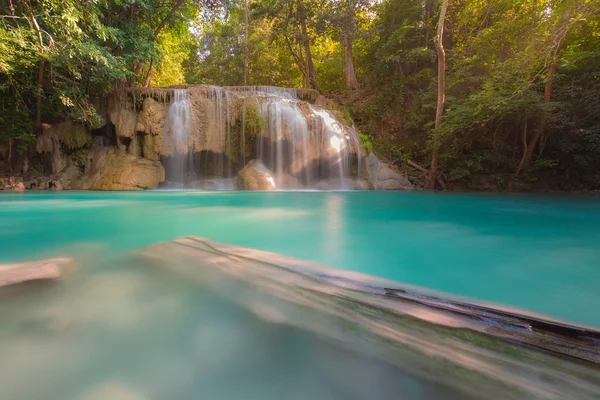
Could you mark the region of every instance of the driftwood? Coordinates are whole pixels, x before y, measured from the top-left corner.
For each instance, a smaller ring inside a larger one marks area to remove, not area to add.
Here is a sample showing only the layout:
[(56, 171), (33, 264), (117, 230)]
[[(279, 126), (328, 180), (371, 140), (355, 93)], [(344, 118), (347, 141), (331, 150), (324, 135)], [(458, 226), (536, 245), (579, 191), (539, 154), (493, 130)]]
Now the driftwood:
[(44, 280), (55, 280), (61, 277), (64, 271), (65, 266), (71, 263), (71, 259), (67, 258), (55, 258), (38, 261), (0, 265), (0, 288), (29, 281)]
[[(401, 161), (402, 161), (416, 169), (428, 175), (430, 174), (430, 171), (409, 159), (401, 159)], [(443, 189), (446, 189), (446, 185), (440, 176), (437, 176), (437, 181)]]

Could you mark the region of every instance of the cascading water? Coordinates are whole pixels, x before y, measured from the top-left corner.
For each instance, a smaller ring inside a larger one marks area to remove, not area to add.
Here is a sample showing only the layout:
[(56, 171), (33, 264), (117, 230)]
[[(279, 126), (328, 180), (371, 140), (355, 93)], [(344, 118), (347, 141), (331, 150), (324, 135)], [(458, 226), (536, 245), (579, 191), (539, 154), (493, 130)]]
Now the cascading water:
[[(199, 86), (188, 89), (174, 89), (173, 98), (169, 108), (166, 126), (168, 133), (165, 137), (172, 141), (173, 152), (167, 174), (169, 179), (188, 184), (192, 176), (215, 180), (235, 177), (236, 173), (251, 159), (261, 161), (271, 172), (277, 188), (282, 189), (306, 187), (311, 188), (322, 181), (327, 181), (330, 189), (347, 189), (349, 178), (360, 176), (360, 143), (354, 129), (339, 122), (330, 111), (298, 98), (299, 90), (270, 87), (231, 87)], [(190, 92), (194, 99), (194, 104), (199, 110), (191, 109)], [(198, 121), (189, 122), (193, 115)], [(194, 132), (191, 138), (190, 129)]]
[(190, 150), (190, 131), (191, 107), (188, 90), (182, 89), (174, 89), (172, 99), (168, 112), (165, 126), (166, 132), (164, 136), (165, 140), (171, 142), (163, 144), (167, 147), (172, 145), (172, 154), (170, 160), (170, 172), (168, 178), (174, 182), (183, 184), (188, 169)]
[[(320, 129), (323, 132), (322, 137), (321, 149), (331, 154), (332, 150), (337, 154), (337, 159), (333, 164), (337, 164), (337, 168), (340, 186), (340, 189), (348, 189), (345, 183), (345, 179), (350, 175), (350, 159), (353, 153), (349, 136), (355, 135), (353, 129), (351, 133), (345, 133), (343, 127), (327, 110), (317, 109), (311, 106), (311, 111), (319, 117), (322, 125)], [(360, 147), (356, 147), (356, 153), (360, 154)], [(360, 159), (360, 155), (356, 158)]]

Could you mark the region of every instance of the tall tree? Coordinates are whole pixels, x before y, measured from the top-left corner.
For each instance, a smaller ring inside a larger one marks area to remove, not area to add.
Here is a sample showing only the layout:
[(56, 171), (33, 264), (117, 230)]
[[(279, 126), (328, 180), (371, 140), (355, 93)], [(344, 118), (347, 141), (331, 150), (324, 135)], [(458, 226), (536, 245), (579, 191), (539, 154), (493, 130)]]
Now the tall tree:
[(441, 124), (444, 110), (445, 98), (445, 83), (446, 61), (446, 56), (443, 42), (444, 26), (448, 4), (448, 0), (442, 0), (438, 23), (437, 32), (435, 39), (435, 43), (438, 59), (437, 107), (436, 105), (435, 127), (433, 133), (433, 147), (428, 186), (433, 189), (436, 181), (438, 164), (440, 141), (440, 135), (439, 128)]
[[(544, 92), (543, 101), (546, 106), (551, 100), (553, 84), (559, 61), (559, 55), (562, 49), (564, 41), (571, 29), (584, 18), (589, 7), (590, 3), (583, 1), (577, 2), (566, 0), (561, 3), (556, 4), (552, 7), (547, 8), (542, 12), (547, 13), (550, 11), (556, 16), (555, 20), (543, 42), (533, 44), (544, 49), (542, 55), (545, 59), (542, 76), (544, 76)], [(545, 132), (547, 121), (547, 112), (543, 112), (541, 116), (532, 136), (528, 141), (524, 137), (524, 144), (523, 155), (516, 170), (515, 175), (519, 174), (523, 168), (529, 167), (534, 153), (539, 143)], [(533, 20), (537, 21), (538, 17)]]
[(354, 42), (358, 33), (357, 19), (360, 13), (365, 10), (370, 3), (370, 0), (330, 0), (328, 6), (320, 16), (322, 20), (331, 25), (337, 36), (343, 49), (344, 57), (344, 74), (347, 90), (352, 91), (358, 89), (358, 81), (356, 75), (356, 70), (353, 52)]
[(244, 3), (244, 74), (243, 85), (246, 86), (248, 85), (249, 63), (249, 11), (250, 13), (249, 6), (249, 0), (245, 0)]

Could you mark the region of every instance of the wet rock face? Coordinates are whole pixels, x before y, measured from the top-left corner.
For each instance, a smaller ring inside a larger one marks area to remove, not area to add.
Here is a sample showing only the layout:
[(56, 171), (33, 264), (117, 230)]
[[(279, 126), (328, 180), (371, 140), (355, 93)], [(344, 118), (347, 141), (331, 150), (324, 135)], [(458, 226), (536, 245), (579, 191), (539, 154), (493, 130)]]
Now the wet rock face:
[[(109, 100), (109, 113), (120, 149), (134, 155), (156, 161), (168, 158), (185, 170), (173, 174), (173, 166), (165, 163), (169, 179), (183, 184), (181, 177), (189, 173), (190, 161), (205, 154), (217, 155), (215, 163), (196, 164), (193, 170), (200, 177), (232, 177), (251, 158), (263, 161), (271, 170), (278, 186), (276, 178), (287, 174), (299, 179), (308, 186), (330, 175), (350, 174), (361, 152), (360, 143), (353, 128), (337, 113), (328, 109), (333, 106), (322, 96), (312, 90), (265, 87), (219, 87), (204, 85), (190, 85), (183, 87), (149, 88), (132, 88), (115, 92)], [(313, 168), (318, 163), (327, 164), (327, 168)], [(338, 168), (339, 159), (344, 160), (342, 168)]]
[(260, 161), (252, 160), (238, 173), (236, 186), (238, 190), (274, 190), (276, 189), (273, 177), (270, 170), (263, 165)]
[(8, 177), (0, 177), (0, 190), (13, 191), (24, 191), (26, 188), (23, 181), (23, 177), (13, 176)]
[(365, 159), (366, 163), (366, 170), (369, 181), (373, 186), (375, 190), (415, 190), (414, 185), (409, 181), (407, 177), (396, 168), (381, 161), (371, 152)]
[(87, 163), (84, 174), (71, 185), (71, 189), (92, 190), (130, 190), (153, 189), (157, 188), (160, 182), (164, 181), (165, 177), (165, 173), (164, 168), (160, 162), (134, 156), (112, 147), (102, 147), (93, 149), (88, 155)]

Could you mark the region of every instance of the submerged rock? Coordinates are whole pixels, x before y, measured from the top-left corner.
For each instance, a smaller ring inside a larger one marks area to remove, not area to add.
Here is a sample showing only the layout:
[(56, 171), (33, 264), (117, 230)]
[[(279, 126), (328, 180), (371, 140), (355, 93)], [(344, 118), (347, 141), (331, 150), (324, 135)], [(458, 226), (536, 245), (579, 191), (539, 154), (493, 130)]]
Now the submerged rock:
[(416, 188), (409, 180), (406, 175), (402, 174), (397, 168), (379, 160), (372, 152), (365, 159), (368, 178), (375, 190), (413, 190)]
[(164, 181), (165, 177), (165, 172), (164, 168), (160, 162), (138, 157), (110, 147), (101, 147), (92, 150), (89, 154), (85, 173), (71, 185), (71, 189), (94, 190), (130, 190), (153, 189), (157, 188), (160, 182)]
[(238, 190), (276, 190), (275, 182), (271, 172), (262, 162), (255, 160), (251, 160), (244, 168), (238, 172), (236, 186)]

